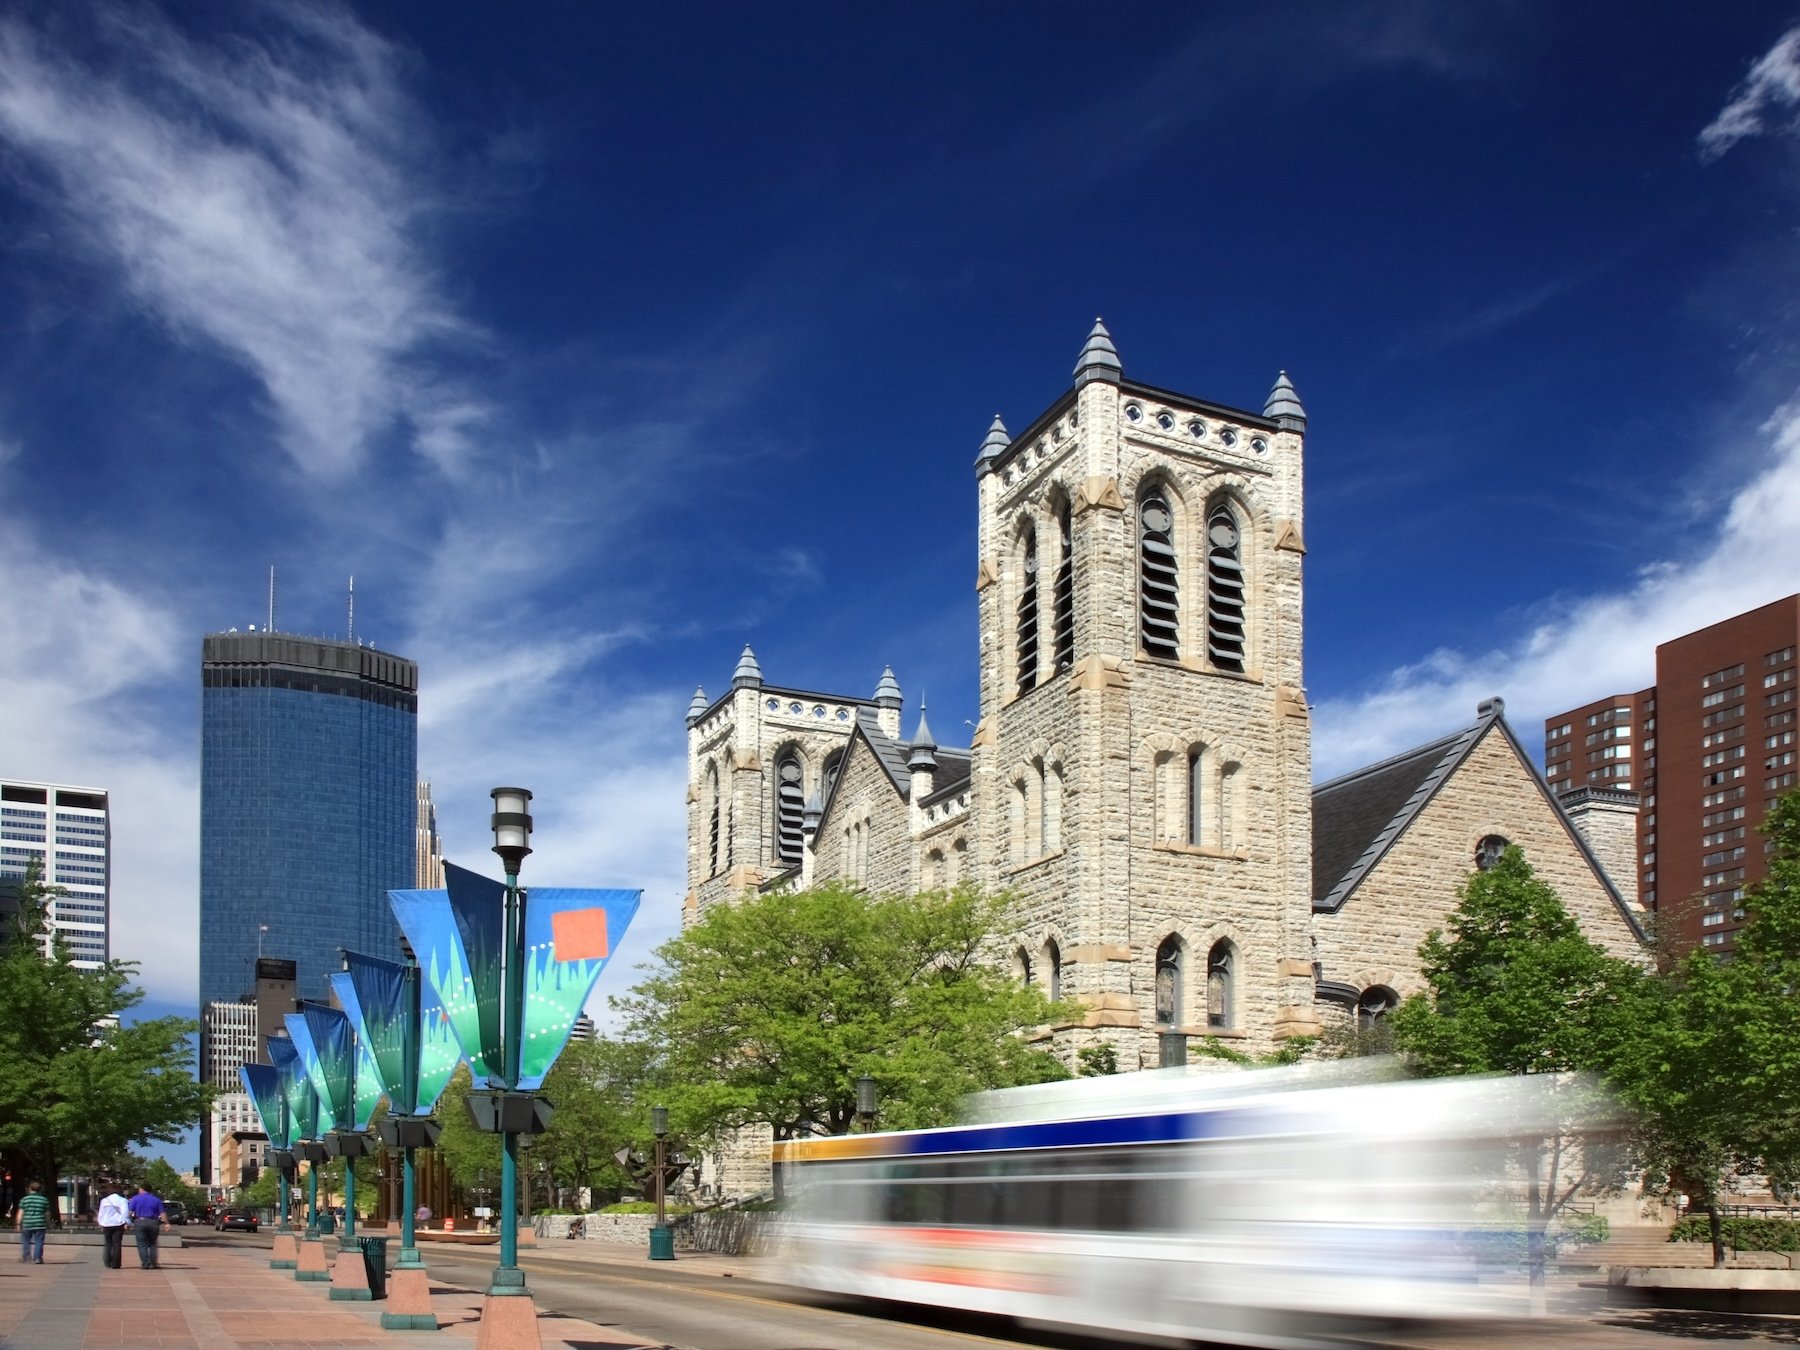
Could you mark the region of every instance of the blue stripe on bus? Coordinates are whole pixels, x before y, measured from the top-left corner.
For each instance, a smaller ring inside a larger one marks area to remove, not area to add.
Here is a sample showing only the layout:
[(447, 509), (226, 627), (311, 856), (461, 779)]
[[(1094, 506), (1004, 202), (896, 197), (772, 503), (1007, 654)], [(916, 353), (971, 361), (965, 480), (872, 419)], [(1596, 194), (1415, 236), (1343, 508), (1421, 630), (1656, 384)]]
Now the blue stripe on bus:
[(912, 1156), (954, 1153), (1186, 1142), (1205, 1139), (1295, 1132), (1299, 1123), (1290, 1117), (1279, 1117), (1264, 1109), (1231, 1110), (944, 1128), (893, 1136), (889, 1148), (879, 1149), (883, 1154)]

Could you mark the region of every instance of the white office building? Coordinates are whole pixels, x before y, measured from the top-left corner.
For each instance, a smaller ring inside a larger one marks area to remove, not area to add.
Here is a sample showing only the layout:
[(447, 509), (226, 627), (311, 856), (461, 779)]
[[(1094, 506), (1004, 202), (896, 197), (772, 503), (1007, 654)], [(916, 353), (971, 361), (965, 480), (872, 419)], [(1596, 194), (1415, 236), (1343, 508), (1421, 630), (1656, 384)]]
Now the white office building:
[(110, 955), (110, 811), (107, 791), (98, 788), (0, 779), (0, 889), (22, 880), (31, 861), (40, 863), (42, 880), (64, 892), (50, 902), (50, 927), (55, 936), (67, 945), (74, 965), (86, 969), (97, 969)]

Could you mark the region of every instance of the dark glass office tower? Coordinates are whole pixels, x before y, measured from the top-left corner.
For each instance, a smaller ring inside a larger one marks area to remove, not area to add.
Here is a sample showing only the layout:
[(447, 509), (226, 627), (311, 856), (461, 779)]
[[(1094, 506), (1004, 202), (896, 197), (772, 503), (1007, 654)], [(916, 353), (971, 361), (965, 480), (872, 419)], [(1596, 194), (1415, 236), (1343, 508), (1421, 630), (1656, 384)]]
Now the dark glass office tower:
[(259, 955), (296, 962), (296, 997), (328, 998), (326, 975), (339, 968), (339, 947), (388, 956), (399, 953), (398, 936), (385, 892), (415, 885), (417, 664), (366, 646), (273, 633), (232, 633), (207, 635), (203, 645), (200, 913), (200, 1006), (251, 994)]

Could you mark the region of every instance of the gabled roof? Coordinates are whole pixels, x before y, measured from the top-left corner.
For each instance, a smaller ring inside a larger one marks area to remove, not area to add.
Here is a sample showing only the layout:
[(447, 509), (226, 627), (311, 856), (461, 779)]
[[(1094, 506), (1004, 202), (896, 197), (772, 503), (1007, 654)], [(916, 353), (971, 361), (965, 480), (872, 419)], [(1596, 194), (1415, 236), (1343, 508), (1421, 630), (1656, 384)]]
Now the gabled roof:
[(937, 770), (933, 778), (933, 789), (920, 805), (930, 805), (966, 791), (971, 775), (971, 752), (967, 750), (946, 749), (940, 747), (936, 752)]
[(1638, 915), (1622, 896), (1580, 832), (1550, 790), (1504, 717), (1504, 701), (1495, 697), (1480, 704), (1478, 721), (1468, 729), (1318, 786), (1314, 789), (1313, 904), (1315, 911), (1337, 913), (1490, 730), (1504, 736), (1522, 768), (1530, 775), (1549, 810), (1554, 814), (1640, 942), (1648, 938)]
[[(845, 781), (844, 769), (858, 741), (863, 743), (881, 766), (902, 802), (910, 800), (911, 771), (908, 766), (909, 744), (898, 738), (889, 737), (880, 726), (877, 711), (867, 707), (858, 707), (856, 720), (830, 793), (821, 804), (821, 823), (830, 817), (838, 788)], [(938, 767), (933, 779), (934, 787), (926, 801), (933, 802), (966, 789), (970, 777), (971, 751), (939, 748), (937, 752)]]

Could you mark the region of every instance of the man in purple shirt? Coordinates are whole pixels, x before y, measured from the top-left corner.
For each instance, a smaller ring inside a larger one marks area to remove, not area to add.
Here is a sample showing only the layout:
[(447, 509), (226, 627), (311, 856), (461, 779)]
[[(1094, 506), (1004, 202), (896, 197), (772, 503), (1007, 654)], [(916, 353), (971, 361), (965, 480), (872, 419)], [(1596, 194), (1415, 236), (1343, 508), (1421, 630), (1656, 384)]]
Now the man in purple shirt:
[(163, 1202), (140, 1182), (136, 1193), (130, 1200), (127, 1206), (134, 1230), (141, 1268), (158, 1269), (158, 1240), (161, 1229), (167, 1226)]

